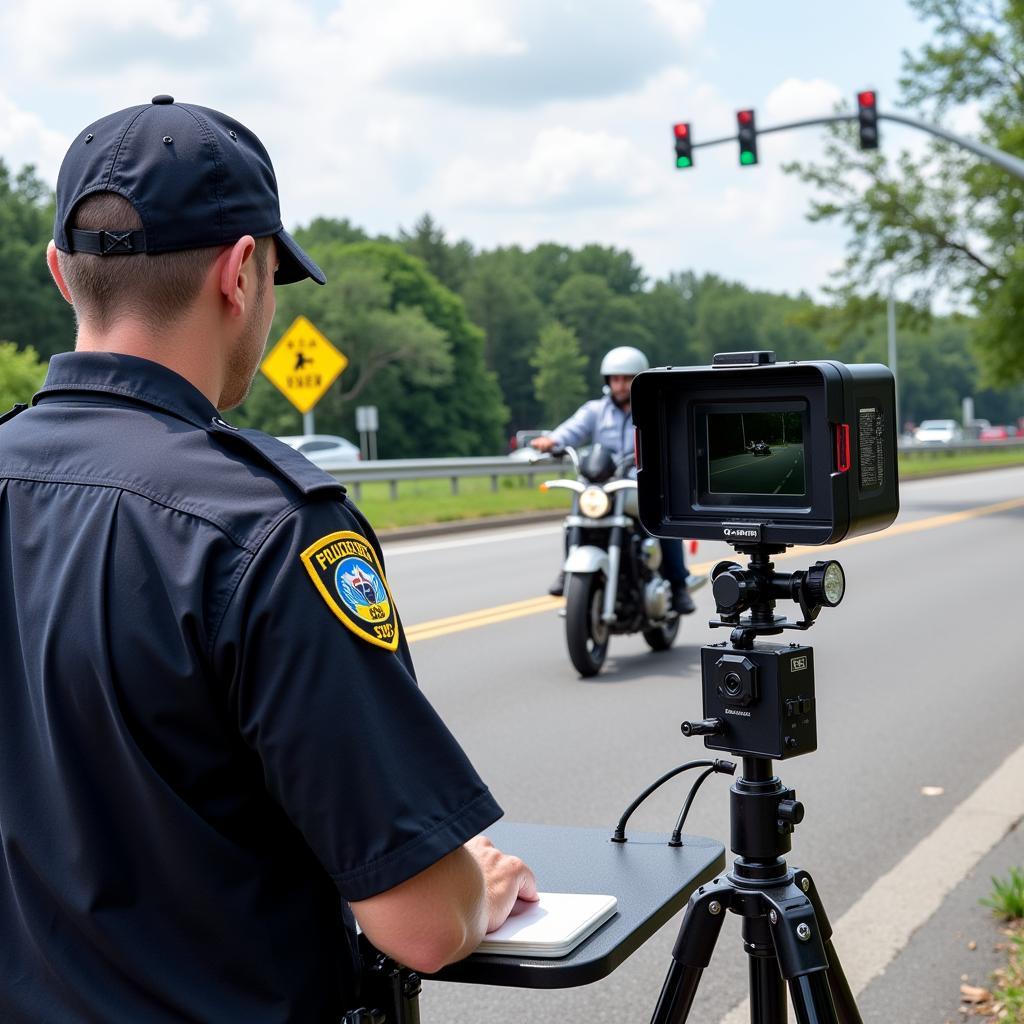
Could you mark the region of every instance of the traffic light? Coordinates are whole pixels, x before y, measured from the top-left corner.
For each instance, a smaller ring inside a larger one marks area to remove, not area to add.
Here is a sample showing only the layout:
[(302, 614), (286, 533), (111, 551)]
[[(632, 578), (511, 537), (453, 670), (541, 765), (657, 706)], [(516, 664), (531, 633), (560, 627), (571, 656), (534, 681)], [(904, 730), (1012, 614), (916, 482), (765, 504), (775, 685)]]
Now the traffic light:
[(693, 157), (689, 123), (677, 123), (673, 127), (675, 141), (676, 163), (676, 168), (688, 168), (693, 166)]
[(748, 110), (737, 111), (738, 138), (739, 144), (739, 163), (744, 166), (758, 164), (757, 143), (757, 137), (754, 110)]
[(877, 93), (871, 89), (857, 93), (860, 149), (865, 150), (877, 149), (879, 144)]

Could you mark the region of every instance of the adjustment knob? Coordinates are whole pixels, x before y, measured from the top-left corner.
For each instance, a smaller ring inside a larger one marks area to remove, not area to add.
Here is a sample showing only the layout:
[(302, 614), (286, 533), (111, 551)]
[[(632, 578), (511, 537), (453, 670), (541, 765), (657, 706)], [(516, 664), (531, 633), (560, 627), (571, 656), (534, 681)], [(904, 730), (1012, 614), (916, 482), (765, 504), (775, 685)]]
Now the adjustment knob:
[(681, 730), (684, 736), (689, 737), (696, 735), (717, 735), (722, 733), (724, 725), (721, 719), (714, 718), (694, 722), (684, 721), (681, 725)]
[(789, 824), (794, 825), (799, 824), (804, 819), (804, 807), (802, 803), (796, 800), (786, 799), (779, 802), (777, 812), (779, 819)]

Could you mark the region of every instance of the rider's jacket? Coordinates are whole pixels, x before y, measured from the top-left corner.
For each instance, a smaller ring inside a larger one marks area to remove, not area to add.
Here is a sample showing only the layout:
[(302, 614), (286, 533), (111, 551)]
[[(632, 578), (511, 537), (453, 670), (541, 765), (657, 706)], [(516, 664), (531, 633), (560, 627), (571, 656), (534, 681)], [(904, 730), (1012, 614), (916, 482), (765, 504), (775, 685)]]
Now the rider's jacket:
[(578, 447), (582, 445), (598, 443), (610, 450), (616, 457), (632, 452), (634, 448), (634, 431), (632, 413), (624, 411), (615, 404), (609, 394), (601, 398), (585, 402), (572, 416), (549, 433), (560, 447), (568, 446)]

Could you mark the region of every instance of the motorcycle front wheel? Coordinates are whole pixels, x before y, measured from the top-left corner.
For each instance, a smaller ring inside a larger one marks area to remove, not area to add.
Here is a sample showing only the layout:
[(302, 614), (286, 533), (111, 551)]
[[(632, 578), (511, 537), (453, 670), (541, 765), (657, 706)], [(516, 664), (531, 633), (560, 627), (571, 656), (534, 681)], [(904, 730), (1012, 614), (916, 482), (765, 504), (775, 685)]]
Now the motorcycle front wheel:
[(569, 575), (566, 599), (566, 637), (570, 660), (582, 677), (592, 677), (600, 671), (607, 655), (610, 631), (608, 625), (602, 621), (602, 616), (605, 588), (605, 577), (599, 573)]
[(643, 632), (644, 639), (650, 648), (655, 651), (661, 651), (668, 650), (675, 641), (680, 625), (680, 616), (674, 615), (671, 619)]

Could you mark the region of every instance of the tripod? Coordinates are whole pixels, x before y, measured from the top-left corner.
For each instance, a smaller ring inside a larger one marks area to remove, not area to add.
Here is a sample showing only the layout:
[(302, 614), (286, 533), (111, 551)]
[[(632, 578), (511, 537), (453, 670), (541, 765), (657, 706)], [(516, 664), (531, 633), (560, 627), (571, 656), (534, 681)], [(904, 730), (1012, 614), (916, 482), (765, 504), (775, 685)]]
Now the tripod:
[[(736, 856), (732, 869), (695, 891), (690, 899), (672, 952), (672, 961), (651, 1024), (681, 1024), (688, 1018), (703, 970), (708, 966), (727, 910), (741, 916), (744, 947), (749, 959), (749, 984), (752, 1024), (787, 1024), (786, 980), (799, 1024), (861, 1024), (861, 1019), (831, 940), (832, 931), (810, 874), (785, 862), (794, 828), (803, 818), (804, 808), (773, 773), (771, 759), (795, 756), (816, 749), (816, 733), (812, 649), (802, 645), (756, 644), (756, 636), (809, 628), (821, 608), (840, 603), (846, 582), (838, 562), (818, 562), (805, 572), (777, 574), (769, 558), (786, 547), (755, 544), (736, 547), (752, 557), (747, 570), (732, 562), (722, 562), (712, 571), (713, 589), (720, 618), (711, 626), (732, 626), (731, 645), (717, 644), (702, 648), (702, 689), (705, 719), (682, 724), (683, 735), (705, 735), (705, 746), (742, 756), (742, 775), (731, 787), (730, 847)], [(798, 601), (803, 618), (795, 623), (773, 614), (778, 596)]]

